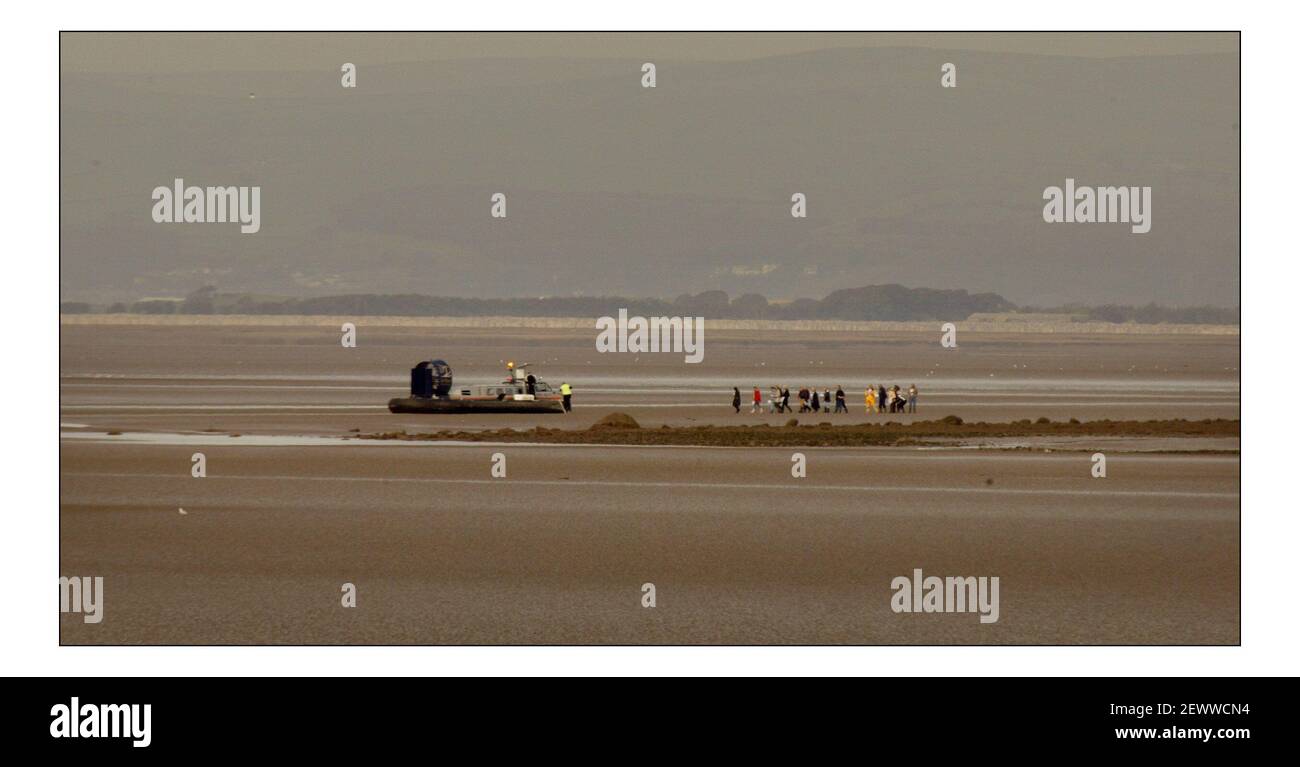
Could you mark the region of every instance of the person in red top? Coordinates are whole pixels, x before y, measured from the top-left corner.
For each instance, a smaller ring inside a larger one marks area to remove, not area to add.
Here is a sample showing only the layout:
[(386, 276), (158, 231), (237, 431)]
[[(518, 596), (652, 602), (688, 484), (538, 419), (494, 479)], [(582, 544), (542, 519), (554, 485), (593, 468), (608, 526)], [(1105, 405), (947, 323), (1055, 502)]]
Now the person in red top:
[(761, 411), (762, 401), (762, 396), (760, 390), (756, 385), (753, 390), (753, 404), (751, 409), (751, 413), (756, 413)]

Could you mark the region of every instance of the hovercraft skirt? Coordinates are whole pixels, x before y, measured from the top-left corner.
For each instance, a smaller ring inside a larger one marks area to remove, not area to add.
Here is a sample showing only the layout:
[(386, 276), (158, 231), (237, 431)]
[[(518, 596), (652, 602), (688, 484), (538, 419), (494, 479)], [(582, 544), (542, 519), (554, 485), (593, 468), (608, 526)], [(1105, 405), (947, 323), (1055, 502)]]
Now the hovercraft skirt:
[(556, 398), (525, 400), (501, 399), (477, 399), (406, 397), (390, 399), (388, 406), (391, 413), (529, 413), (564, 412), (562, 399)]

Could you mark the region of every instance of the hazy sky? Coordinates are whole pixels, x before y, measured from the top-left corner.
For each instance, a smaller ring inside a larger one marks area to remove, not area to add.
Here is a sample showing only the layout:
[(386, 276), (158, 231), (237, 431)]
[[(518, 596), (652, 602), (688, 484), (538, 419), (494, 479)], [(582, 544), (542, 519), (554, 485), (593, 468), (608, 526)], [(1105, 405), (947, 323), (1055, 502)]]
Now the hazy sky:
[[(1239, 37), (1229, 34), (370, 34), (109, 34), (66, 34), (61, 41), (61, 293), (64, 300), (113, 301), (187, 293), (206, 284), (223, 291), (295, 295), (413, 292), (479, 297), (574, 295), (671, 296), (708, 289), (778, 298), (821, 297), (838, 288), (887, 283), (996, 292), (1019, 304), (1116, 303), (1237, 304), (1239, 271)], [(224, 224), (171, 225), (153, 219), (153, 191), (176, 183), (260, 188), (261, 220), (255, 235)], [(1043, 221), (1044, 191), (1072, 180), (1099, 187), (1149, 188), (1154, 225), (1141, 235), (1122, 224), (1050, 224)], [(499, 193), (509, 198), (508, 219), (489, 215), (489, 201)], [(658, 86), (642, 87), (642, 62), (657, 62)], [(341, 63), (357, 64), (357, 87), (342, 87)], [(957, 62), (957, 88), (940, 84), (944, 62)], [(791, 215), (796, 192), (808, 202), (807, 217)]]
[[(960, 33), (619, 33), (553, 34), (531, 33), (242, 33), (237, 35), (204, 33), (65, 33), (60, 51), (64, 71), (143, 72), (280, 69), (314, 69), (321, 61), (333, 63), (340, 58), (371, 64), (424, 60), (506, 57), (616, 58), (645, 56), (689, 60), (742, 60), (840, 47), (907, 46), (1063, 56), (1105, 57), (1236, 52), (1240, 41), (1236, 33)], [(69, 45), (69, 34), (78, 38)]]

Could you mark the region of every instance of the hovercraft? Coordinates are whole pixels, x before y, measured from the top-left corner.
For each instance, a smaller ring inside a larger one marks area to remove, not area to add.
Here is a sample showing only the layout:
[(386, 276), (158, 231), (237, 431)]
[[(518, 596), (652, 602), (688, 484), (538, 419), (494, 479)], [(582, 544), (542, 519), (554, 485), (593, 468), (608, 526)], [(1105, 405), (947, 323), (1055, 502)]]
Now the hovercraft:
[(391, 413), (519, 413), (564, 412), (563, 399), (560, 393), (527, 371), (528, 362), (517, 366), (512, 362), (507, 363), (507, 376), (501, 383), (455, 386), (451, 367), (443, 360), (436, 359), (421, 362), (411, 369), (410, 396), (389, 400), (388, 407)]

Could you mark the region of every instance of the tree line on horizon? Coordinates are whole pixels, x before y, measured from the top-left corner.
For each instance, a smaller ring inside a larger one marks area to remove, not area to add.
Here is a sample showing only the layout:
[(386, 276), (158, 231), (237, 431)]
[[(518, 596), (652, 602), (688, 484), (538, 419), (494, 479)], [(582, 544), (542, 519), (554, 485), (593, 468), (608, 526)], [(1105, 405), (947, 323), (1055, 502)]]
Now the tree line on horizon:
[(1019, 307), (994, 292), (972, 294), (964, 290), (917, 288), (891, 284), (837, 290), (820, 299), (802, 298), (777, 304), (753, 292), (733, 298), (720, 289), (682, 295), (674, 299), (611, 297), (468, 298), (404, 294), (353, 294), (299, 298), (267, 297), (241, 293), (219, 293), (212, 285), (197, 289), (183, 299), (153, 299), (99, 306), (83, 302), (61, 302), (60, 314), (108, 313), (201, 315), (206, 314), (289, 315), (593, 317), (615, 314), (622, 307), (632, 316), (698, 316), (714, 319), (879, 321), (961, 321), (975, 314), (1023, 313), (1061, 315), (1063, 319), (1119, 323), (1240, 324), (1240, 307), (1168, 307), (1152, 303), (1142, 306), (1072, 304), (1053, 308)]

